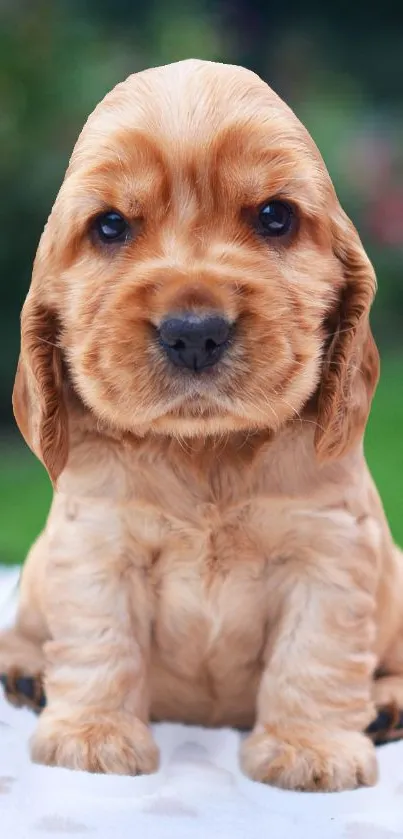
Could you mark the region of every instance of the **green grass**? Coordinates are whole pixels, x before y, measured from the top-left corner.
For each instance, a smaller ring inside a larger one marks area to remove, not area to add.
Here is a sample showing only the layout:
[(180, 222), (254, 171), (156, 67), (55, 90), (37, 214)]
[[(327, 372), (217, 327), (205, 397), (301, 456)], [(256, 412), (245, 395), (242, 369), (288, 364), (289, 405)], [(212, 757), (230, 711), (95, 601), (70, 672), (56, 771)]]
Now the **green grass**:
[(1, 464), (0, 469), (0, 564), (11, 564), (20, 563), (24, 558), (28, 549), (42, 528), (49, 508), (52, 495), (51, 484), (43, 467), (23, 444), (18, 445), (14, 437), (11, 443), (2, 445), (0, 451)]
[(383, 502), (395, 538), (403, 548), (403, 357), (383, 362), (380, 384), (376, 393), (366, 434), (366, 455)]
[[(14, 564), (22, 561), (30, 545), (43, 525), (51, 499), (51, 487), (45, 471), (28, 450), (14, 441), (8, 445), (3, 444), (0, 450), (0, 563)], [(384, 362), (381, 381), (374, 403), (366, 437), (366, 447), (367, 457), (380, 492), (395, 537), (403, 546), (403, 358)]]

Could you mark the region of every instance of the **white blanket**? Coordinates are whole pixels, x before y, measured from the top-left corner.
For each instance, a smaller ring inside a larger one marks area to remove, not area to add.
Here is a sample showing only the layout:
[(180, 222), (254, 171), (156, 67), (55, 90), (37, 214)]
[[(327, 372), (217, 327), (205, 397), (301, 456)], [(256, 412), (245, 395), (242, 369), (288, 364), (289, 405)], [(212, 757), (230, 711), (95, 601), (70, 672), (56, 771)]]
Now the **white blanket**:
[[(0, 695), (0, 838), (8, 839), (61, 839), (62, 835), (96, 839), (256, 839), (383, 839), (403, 838), (403, 742), (379, 748), (380, 780), (375, 788), (335, 794), (309, 794), (284, 792), (251, 782), (239, 772), (237, 760), (240, 735), (230, 730), (210, 731), (176, 725), (157, 725), (153, 729), (162, 754), (161, 768), (157, 775), (135, 778), (92, 775), (31, 765), (28, 754), (28, 739), (35, 725), (35, 718), (30, 712), (13, 709)], [(13, 613), (16, 572), (0, 572), (0, 614), (2, 624), (8, 623)]]

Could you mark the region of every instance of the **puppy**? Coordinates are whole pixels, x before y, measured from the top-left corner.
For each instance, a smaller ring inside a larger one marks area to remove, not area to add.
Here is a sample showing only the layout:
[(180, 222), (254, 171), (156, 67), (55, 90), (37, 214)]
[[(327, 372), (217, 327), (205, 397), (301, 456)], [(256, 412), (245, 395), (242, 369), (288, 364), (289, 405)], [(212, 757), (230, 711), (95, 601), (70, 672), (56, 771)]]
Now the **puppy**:
[(106, 773), (147, 773), (158, 769), (158, 753), (149, 726), (150, 719), (253, 729), (240, 750), (242, 767), (251, 778), (290, 789), (340, 790), (376, 782), (376, 752), (365, 731), (380, 704), (403, 701), (403, 557), (394, 545), (363, 455), (363, 435), (378, 377), (378, 355), (368, 320), (376, 285), (374, 273), (354, 227), (343, 212), (319, 152), (304, 127), (263, 81), (246, 69), (192, 60), (136, 74), (110, 92), (89, 118), (79, 138), (40, 243), (21, 323), (21, 351), (14, 391), (14, 413), (25, 440), (47, 469), (56, 491), (46, 527), (29, 554), (23, 573), (16, 626), (0, 639), (0, 669), (44, 676), (47, 701), (32, 741), (32, 759), (45, 764)]

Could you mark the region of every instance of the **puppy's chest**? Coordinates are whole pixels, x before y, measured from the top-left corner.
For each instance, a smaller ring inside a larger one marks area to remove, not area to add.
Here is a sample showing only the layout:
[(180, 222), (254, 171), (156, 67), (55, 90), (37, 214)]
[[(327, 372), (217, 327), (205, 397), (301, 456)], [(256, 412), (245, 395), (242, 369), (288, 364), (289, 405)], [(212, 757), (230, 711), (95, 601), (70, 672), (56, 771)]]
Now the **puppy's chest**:
[(176, 660), (175, 669), (190, 673), (209, 657), (213, 659), (228, 654), (228, 644), (235, 644), (240, 658), (247, 660), (254, 656), (262, 644), (265, 619), (265, 595), (267, 564), (264, 555), (258, 548), (247, 529), (229, 517), (214, 515), (214, 510), (206, 510), (204, 526), (172, 528), (150, 573), (154, 618), (154, 638), (161, 655), (169, 660), (174, 653)]
[(207, 657), (219, 667), (219, 659), (228, 656), (229, 645), (237, 650), (237, 664), (255, 661), (263, 645), (268, 617), (271, 581), (281, 543), (278, 524), (278, 511), (256, 499), (234, 504), (214, 503), (193, 498), (193, 504), (185, 510), (143, 510), (142, 521), (145, 536), (152, 534), (147, 572), (152, 609), (155, 645), (160, 656), (176, 670), (188, 674), (195, 673)]

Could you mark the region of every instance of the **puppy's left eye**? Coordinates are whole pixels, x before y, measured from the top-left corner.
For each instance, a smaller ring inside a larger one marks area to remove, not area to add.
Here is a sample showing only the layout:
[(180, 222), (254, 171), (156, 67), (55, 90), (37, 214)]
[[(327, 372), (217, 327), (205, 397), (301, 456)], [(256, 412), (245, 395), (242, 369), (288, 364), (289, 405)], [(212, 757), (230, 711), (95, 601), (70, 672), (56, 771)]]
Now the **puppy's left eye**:
[(94, 229), (101, 241), (108, 244), (109, 243), (123, 242), (127, 239), (130, 229), (128, 224), (121, 214), (114, 211), (109, 211), (97, 217), (94, 223)]
[(259, 214), (259, 224), (262, 235), (266, 237), (280, 237), (285, 235), (291, 230), (293, 219), (293, 212), (290, 206), (285, 203), (278, 201), (272, 201), (261, 207)]

